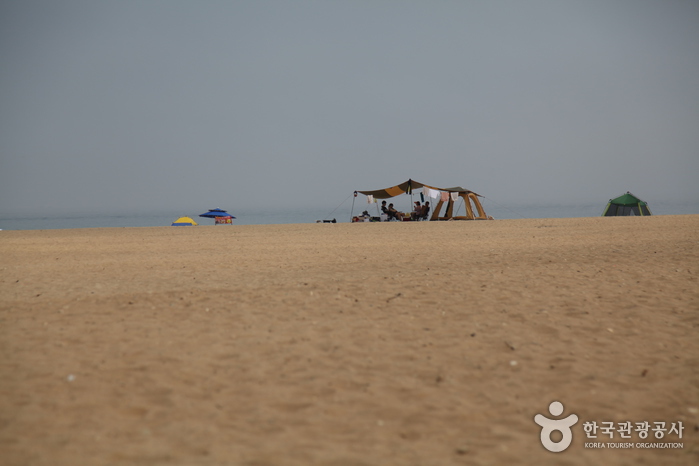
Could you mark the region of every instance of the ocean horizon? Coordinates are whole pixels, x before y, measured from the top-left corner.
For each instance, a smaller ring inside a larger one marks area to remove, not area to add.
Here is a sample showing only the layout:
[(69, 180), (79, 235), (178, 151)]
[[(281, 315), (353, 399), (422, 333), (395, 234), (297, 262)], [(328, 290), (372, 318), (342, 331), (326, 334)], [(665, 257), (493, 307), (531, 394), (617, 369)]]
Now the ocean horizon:
[[(149, 213), (111, 213), (89, 214), (76, 213), (31, 215), (25, 214), (0, 214), (0, 230), (34, 230), (90, 228), (147, 227), (169, 226), (179, 217), (188, 216), (200, 225), (214, 225), (214, 219), (202, 218), (197, 215), (207, 209), (203, 209), (195, 213), (172, 210)], [(242, 209), (228, 211), (234, 216), (233, 225), (255, 225), (309, 223), (335, 219), (339, 223), (349, 223), (352, 217), (366, 211), (373, 216), (378, 216), (378, 204), (368, 204), (364, 202), (355, 202), (354, 208), (347, 202), (336, 209), (302, 208), (259, 210)], [(516, 204), (506, 205), (482, 199), (485, 212), (496, 220), (551, 218), (597, 217), (602, 215), (606, 204)], [(649, 205), (653, 215), (672, 215), (699, 214), (699, 201), (691, 202), (657, 202)], [(462, 206), (461, 212), (455, 215), (464, 215)]]

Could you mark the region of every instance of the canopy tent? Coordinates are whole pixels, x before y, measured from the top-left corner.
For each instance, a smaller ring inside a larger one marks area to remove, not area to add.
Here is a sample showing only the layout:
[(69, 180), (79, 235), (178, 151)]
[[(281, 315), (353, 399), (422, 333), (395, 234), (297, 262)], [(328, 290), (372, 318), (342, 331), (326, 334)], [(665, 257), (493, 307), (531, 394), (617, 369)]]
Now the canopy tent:
[(181, 217), (171, 224), (171, 226), (194, 226), (198, 225), (194, 220), (189, 217)]
[[(485, 219), (489, 218), (486, 214), (478, 198), (480, 195), (474, 192), (461, 187), (443, 188), (439, 188), (410, 179), (402, 183), (391, 187), (377, 190), (361, 191), (356, 192), (366, 195), (369, 201), (377, 199), (386, 199), (405, 194), (411, 194), (421, 190), (423, 197), (437, 200), (437, 204), (431, 209), (431, 215), (429, 220), (464, 220)], [(459, 197), (463, 198), (466, 209), (466, 216), (454, 216), (454, 206)], [(446, 211), (440, 217), (440, 212), (446, 202)], [(472, 204), (474, 205), (479, 215), (475, 216)]]
[(648, 216), (652, 215), (647, 203), (627, 191), (628, 192), (614, 199), (610, 200), (601, 216)]
[(471, 191), (460, 187), (448, 188), (439, 188), (431, 186), (410, 179), (400, 184), (392, 187), (383, 189), (370, 191), (356, 191), (362, 194), (369, 196), (373, 196), (374, 199), (386, 199), (397, 196), (401, 194), (410, 194), (412, 191), (421, 189), (425, 187), (438, 191), (462, 193), (474, 193)]

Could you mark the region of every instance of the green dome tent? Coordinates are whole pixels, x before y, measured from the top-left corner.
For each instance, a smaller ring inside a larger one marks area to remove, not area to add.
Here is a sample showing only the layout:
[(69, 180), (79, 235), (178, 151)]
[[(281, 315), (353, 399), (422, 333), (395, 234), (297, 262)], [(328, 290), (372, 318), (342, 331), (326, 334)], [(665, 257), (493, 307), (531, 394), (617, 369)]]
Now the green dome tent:
[(602, 216), (648, 216), (652, 215), (647, 203), (641, 200), (629, 192), (609, 201)]

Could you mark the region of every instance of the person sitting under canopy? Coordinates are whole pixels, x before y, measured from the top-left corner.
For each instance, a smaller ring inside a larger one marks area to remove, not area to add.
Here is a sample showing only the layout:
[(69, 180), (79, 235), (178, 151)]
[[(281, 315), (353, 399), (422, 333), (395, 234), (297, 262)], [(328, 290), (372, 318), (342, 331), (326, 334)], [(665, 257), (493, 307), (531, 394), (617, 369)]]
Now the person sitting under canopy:
[(387, 212), (389, 220), (394, 217), (397, 220), (402, 221), (404, 216), (404, 214), (400, 212), (397, 211), (394, 207), (394, 206), (392, 202), (388, 207)]
[(427, 201), (422, 207), (420, 215), (419, 214), (418, 220), (427, 220), (430, 210), (429, 201)]
[(415, 204), (413, 212), (411, 214), (411, 219), (414, 220), (419, 220), (422, 214), (423, 210), (420, 200), (413, 203)]

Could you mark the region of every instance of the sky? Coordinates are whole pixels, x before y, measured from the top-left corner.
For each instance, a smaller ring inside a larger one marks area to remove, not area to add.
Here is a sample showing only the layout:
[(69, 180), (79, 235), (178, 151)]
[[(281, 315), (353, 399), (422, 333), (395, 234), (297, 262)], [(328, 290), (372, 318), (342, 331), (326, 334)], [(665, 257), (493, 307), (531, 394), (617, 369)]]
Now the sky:
[(211, 208), (267, 210), (305, 205), (332, 209), (357, 190), (381, 189), (411, 178), (437, 187), (463, 186), (501, 204), (600, 202), (630, 191), (647, 201), (699, 200), (699, 2), (690, 0), (365, 0), (342, 1), (106, 0), (0, 0), (0, 213), (141, 212)]

